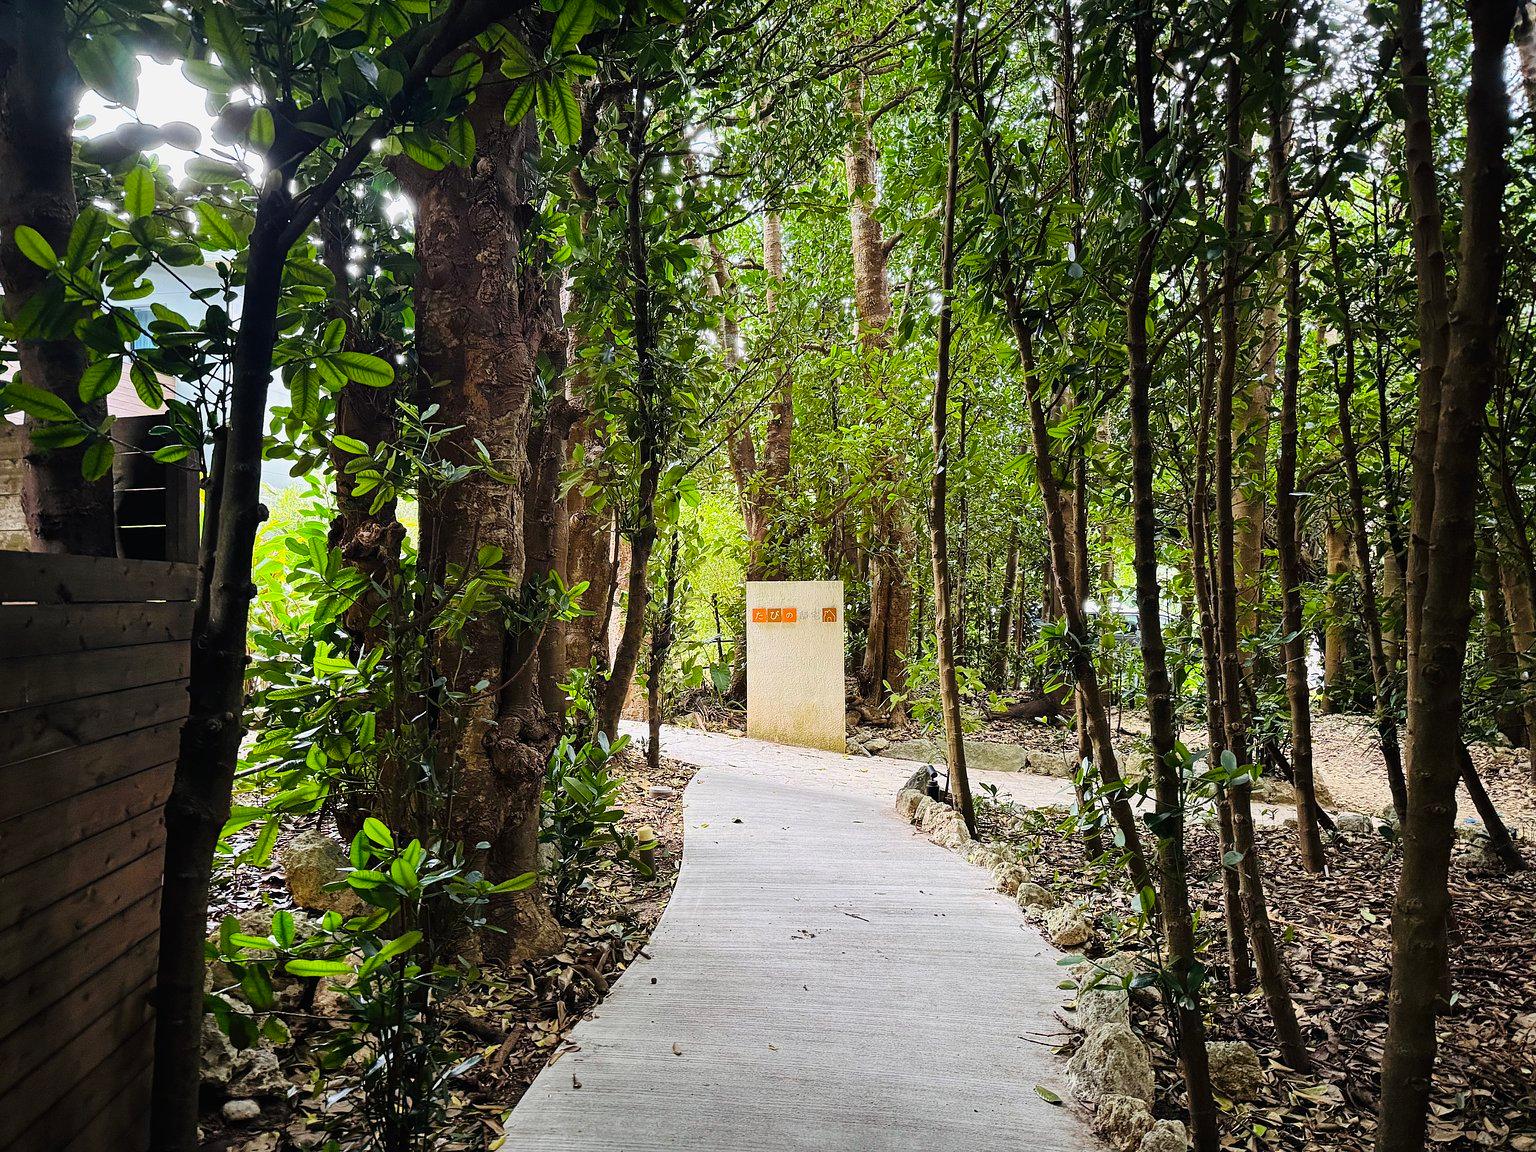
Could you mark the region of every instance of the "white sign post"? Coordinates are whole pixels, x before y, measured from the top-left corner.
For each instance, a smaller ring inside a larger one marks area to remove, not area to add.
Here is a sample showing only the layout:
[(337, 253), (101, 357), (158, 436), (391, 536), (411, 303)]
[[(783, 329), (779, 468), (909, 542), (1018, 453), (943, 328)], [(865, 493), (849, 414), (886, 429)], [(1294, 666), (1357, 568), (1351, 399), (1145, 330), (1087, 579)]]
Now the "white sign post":
[(847, 751), (844, 667), (844, 602), (842, 581), (765, 581), (746, 584), (747, 735), (783, 744)]

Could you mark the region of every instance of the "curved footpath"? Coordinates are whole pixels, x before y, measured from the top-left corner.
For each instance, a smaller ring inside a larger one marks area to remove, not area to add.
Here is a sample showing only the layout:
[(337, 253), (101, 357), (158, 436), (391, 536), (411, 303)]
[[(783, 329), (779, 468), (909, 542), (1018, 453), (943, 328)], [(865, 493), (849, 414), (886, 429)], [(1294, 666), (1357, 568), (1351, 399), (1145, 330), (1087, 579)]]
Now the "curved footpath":
[[(1088, 1150), (1099, 1146), (1075, 1114), (1040, 1097), (1036, 1084), (1065, 1097), (1063, 1065), (1051, 1052), (1064, 1031), (1053, 1015), (1062, 1001), (1055, 952), (981, 870), (921, 837), (893, 813), (895, 793), (916, 767), (909, 762), (823, 753), (671, 727), (663, 735), (665, 754), (702, 766), (685, 793), (685, 859), (672, 899), (646, 951), (570, 1039), (577, 1046), (541, 1073), (510, 1116), (503, 1148), (539, 1152), (687, 1150), (758, 1152), (784, 1149), (952, 1152)], [(1007, 787), (1022, 802), (1056, 802), (1071, 789), (1062, 781), (1010, 776)]]

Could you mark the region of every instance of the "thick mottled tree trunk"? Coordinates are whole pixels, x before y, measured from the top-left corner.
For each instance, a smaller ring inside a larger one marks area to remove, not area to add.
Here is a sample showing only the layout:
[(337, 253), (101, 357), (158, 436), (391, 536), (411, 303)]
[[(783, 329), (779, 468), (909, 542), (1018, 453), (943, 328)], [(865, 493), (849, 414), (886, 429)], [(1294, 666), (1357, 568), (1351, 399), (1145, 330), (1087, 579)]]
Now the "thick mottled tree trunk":
[[(72, 175), (72, 134), (82, 89), (67, 50), (66, 5), (56, 0), (29, 0), (0, 6), (0, 284), (6, 316), (13, 319), (38, 293), (53, 290), (50, 273), (22, 255), (15, 242), (15, 228), (25, 225), (40, 233), (56, 253), (65, 253), (78, 211)], [(112, 475), (86, 481), (81, 471), (85, 445), (60, 448), (30, 447), (24, 463), (22, 501), (31, 546), (34, 551), (110, 556), (117, 552)], [(81, 404), (78, 386), (87, 361), (85, 348), (71, 335), (55, 339), (17, 341), (19, 379), (60, 399), (87, 422), (98, 427), (106, 418), (105, 400)], [(27, 418), (29, 431), (48, 426)]]
[[(1191, 1133), (1196, 1152), (1216, 1152), (1220, 1144), (1198, 984), (1189, 978), (1197, 957), (1185, 853), (1185, 792), (1181, 761), (1177, 753), (1173, 694), (1168, 673), (1162, 622), (1158, 567), (1154, 448), (1151, 433), (1151, 387), (1154, 371), (1146, 342), (1157, 239), (1150, 200), (1144, 194), (1137, 198), (1141, 227), (1126, 308), (1126, 338), (1132, 446), (1132, 492), (1135, 583), (1140, 640), (1146, 679), (1146, 699), (1156, 780), (1157, 844), (1160, 884), (1159, 903), (1167, 950), (1168, 975), (1188, 995), (1176, 998), (1165, 986), (1165, 1000), (1178, 1022), (1179, 1061), (1186, 1088)], [(1133, 17), (1135, 85), (1139, 154), (1146, 165), (1158, 140), (1154, 86), (1155, 31), (1150, 7), (1143, 7)], [(1072, 43), (1070, 9), (1062, 21), (1065, 43)]]
[(1276, 530), (1282, 597), (1282, 652), (1291, 725), (1291, 768), (1296, 801), (1298, 843), (1303, 867), (1310, 873), (1322, 872), (1326, 860), (1316, 817), (1311, 710), (1301, 596), (1300, 543), (1297, 513), (1298, 400), (1302, 327), (1300, 261), (1289, 237), (1294, 220), (1290, 173), (1292, 93), (1285, 59), (1295, 24), (1294, 6), (1287, 3), (1279, 20), (1272, 55), (1272, 79), (1277, 91), (1271, 103), (1269, 154), (1271, 200), (1274, 210), (1270, 231), (1280, 245), (1281, 278), (1283, 282), (1284, 352), (1279, 373), (1282, 394), (1280, 444), (1276, 483)]
[[(539, 581), (538, 558), (530, 556), (529, 526), (538, 524), (541, 472), (529, 455), (533, 416), (539, 397), (539, 356), (563, 358), (564, 346), (556, 283), (525, 229), (535, 191), (527, 184), (538, 146), (534, 120), (507, 126), (494, 91), (485, 91), (470, 110), (478, 148), (472, 166), (431, 172), (406, 167), (400, 177), (416, 202), (418, 357), (428, 399), (440, 406), (438, 422), (455, 430), (442, 449), (453, 462), (474, 465), (479, 442), (509, 482), (478, 469), (421, 507), (423, 560), (435, 581), (447, 583), (451, 569), (474, 566), (479, 549), (500, 549), (499, 567), (517, 584)], [(438, 642), (437, 661), (448, 689), (466, 698), (450, 710), (441, 735), (438, 772), (451, 788), (447, 829), (486, 874), (498, 880), (538, 869), (539, 797), (547, 760), (557, 736), (557, 718), (549, 716), (539, 687), (538, 634), (509, 632), (501, 613), (486, 611)], [(564, 937), (537, 887), (491, 905), (491, 920), (506, 933), (485, 933), (482, 947), (491, 959), (510, 961), (551, 954)]]
[[(899, 463), (892, 452), (882, 452), (874, 465), (871, 538), (868, 549), (870, 568), (870, 618), (859, 682), (866, 705), (882, 708), (891, 694), (905, 691), (905, 652), (910, 636), (913, 592), (906, 572), (915, 553), (915, 537), (902, 502), (893, 491), (899, 477)], [(879, 159), (869, 116), (864, 106), (864, 78), (855, 71), (848, 79), (846, 104), (854, 129), (845, 158), (850, 207), (855, 308), (859, 340), (878, 390), (883, 390), (884, 357), (890, 345), (892, 306), (887, 269), (887, 245), (877, 216)]]
[(1432, 423), (1421, 408), (1414, 464), (1414, 546), (1410, 566), (1408, 721), (1409, 809), (1403, 827), (1403, 860), (1392, 915), (1393, 950), (1388, 1032), (1383, 1049), (1377, 1152), (1415, 1152), (1424, 1146), (1436, 1049), (1436, 1017), (1447, 967), (1448, 872), (1453, 840), (1460, 752), (1461, 690), (1471, 612), (1470, 597), (1475, 561), (1478, 462), (1486, 407), (1498, 366), (1499, 296), (1504, 262), (1502, 204), (1508, 172), (1504, 158), (1509, 139), (1508, 96), (1503, 64), (1515, 15), (1514, 0), (1471, 0), (1468, 7), (1472, 32), (1457, 290), (1454, 311), (1426, 285), (1422, 273), (1438, 270), (1443, 286), (1444, 260), (1439, 229), (1424, 228), (1425, 217), (1440, 221), (1427, 88), (1428, 65), (1419, 0), (1403, 0), (1399, 7), (1406, 136), (1410, 152), (1408, 183), (1414, 210), (1415, 267), (1420, 274), (1420, 355), (1437, 332), (1447, 334), (1447, 357), (1437, 383), (1419, 401), (1435, 400)]
[[(1249, 167), (1243, 114), (1244, 76), (1242, 57), (1249, 18), (1246, 0), (1239, 0), (1232, 13), (1225, 100), (1226, 123), (1222, 222), (1230, 241), (1223, 259), (1221, 291), (1221, 352), (1216, 391), (1216, 446), (1217, 567), (1214, 584), (1226, 747), (1241, 767), (1250, 764), (1238, 631), (1239, 599), (1236, 571), (1236, 528), (1234, 518), (1234, 400), (1242, 341), (1238, 330), (1239, 238), (1242, 232), (1242, 201)], [(1245, 781), (1230, 788), (1235, 850), (1240, 853), (1239, 885), (1257, 972), (1282, 1053), (1290, 1067), (1306, 1071), (1311, 1061), (1300, 1033), (1279, 948), (1269, 920), (1260, 863), (1253, 831), (1250, 785)]]
[(935, 457), (931, 481), (928, 520), (934, 587), (934, 616), (941, 708), (943, 716), (951, 798), (972, 834), (976, 824), (966, 765), (961, 706), (957, 680), (950, 563), (948, 554), (947, 501), (950, 448), (947, 433), (952, 364), (956, 194), (958, 183), (961, 98), (958, 90), (965, 30), (965, 2), (957, 0), (954, 14), (950, 63), (951, 91), (948, 114), (946, 178), (941, 239), (941, 298), (937, 339), (937, 368), (931, 415), (932, 439)]

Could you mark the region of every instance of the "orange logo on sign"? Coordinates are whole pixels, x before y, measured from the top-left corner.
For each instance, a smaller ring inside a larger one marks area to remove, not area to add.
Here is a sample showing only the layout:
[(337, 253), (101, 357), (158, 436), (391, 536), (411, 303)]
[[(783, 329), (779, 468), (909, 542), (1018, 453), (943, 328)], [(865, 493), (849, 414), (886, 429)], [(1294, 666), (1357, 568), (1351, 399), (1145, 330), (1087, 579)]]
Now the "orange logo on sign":
[(757, 623), (794, 623), (798, 621), (798, 610), (792, 606), (782, 608), (752, 608), (752, 622)]
[(832, 623), (837, 623), (837, 607), (824, 607), (822, 616), (823, 622)]

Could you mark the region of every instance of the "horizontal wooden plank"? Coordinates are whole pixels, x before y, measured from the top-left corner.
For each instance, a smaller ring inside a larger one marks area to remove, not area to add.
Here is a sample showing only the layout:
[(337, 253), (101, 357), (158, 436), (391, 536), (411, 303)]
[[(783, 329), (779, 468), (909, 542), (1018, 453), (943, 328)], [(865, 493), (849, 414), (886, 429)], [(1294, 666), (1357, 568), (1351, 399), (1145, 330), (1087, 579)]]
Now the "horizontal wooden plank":
[(6, 551), (0, 553), (0, 600), (58, 604), (98, 602), (188, 601), (195, 598), (197, 586), (197, 567), (193, 564), (72, 555)]
[(161, 644), (151, 644), (89, 652), (69, 652), (27, 658), (24, 666), (14, 669), (18, 674), (0, 679), (0, 712), (36, 706), (53, 702), (186, 678), (190, 671), (191, 648), (187, 642), (178, 641)]
[(135, 990), (154, 980), (156, 967), (158, 935), (153, 933), (135, 942), (122, 941), (106, 954), (109, 962), (61, 998), (56, 996), (19, 1029), (0, 1039), (0, 1086), (19, 1082), (41, 1058), (71, 1041), (114, 1006), (128, 999)]
[(114, 1152), (144, 1152), (149, 1146), (149, 1103), (153, 1069), (146, 1063), (135, 1077), (91, 1119), (84, 1122), (73, 1139), (63, 1146), (62, 1152), (100, 1152), (106, 1148)]
[(84, 746), (124, 733), (184, 718), (188, 707), (186, 684), (182, 680), (61, 701), (0, 714), (0, 753), (10, 762), (18, 762), (71, 747)]
[(177, 754), (182, 723), (176, 720), (116, 736), (90, 745), (72, 748), (12, 764), (0, 763), (0, 820), (12, 819), (142, 771), (143, 767), (173, 760)]
[(94, 835), (165, 804), (174, 778), (174, 766), (173, 762), (147, 768), (99, 788), (72, 796), (58, 803), (0, 823), (0, 843), (6, 847), (0, 855), (0, 876), (5, 876), (63, 849), (72, 843)]
[(136, 948), (149, 948), (151, 956), (148, 971), (153, 969), (157, 952), (161, 892), (157, 889), (125, 909), (45, 956), (28, 947), (26, 951), (27, 967), (6, 985), (5, 995), (0, 998), (0, 1037), (8, 1036), (22, 1025), (39, 1026), (38, 1016), (47, 1014), (53, 1004), (88, 981), (120, 953)]
[(0, 983), (14, 975), (11, 953), (26, 939), (31, 949), (53, 946), (78, 936), (158, 887), (164, 832), (163, 811), (156, 809), (83, 840), (0, 879)]
[(9, 662), (25, 657), (75, 651), (89, 651), (190, 639), (194, 606), (186, 602), (152, 602), (148, 603), (84, 603), (47, 606), (0, 604), (0, 677), (25, 673)]
[(147, 984), (108, 1009), (83, 1032), (36, 1063), (29, 1075), (0, 1091), (0, 1113), (13, 1137), (8, 1152), (54, 1150), (65, 1141), (59, 1137), (87, 1117), (92, 1117), (114, 1097), (118, 1089), (137, 1075), (143, 1061), (149, 1060), (153, 1031)]

